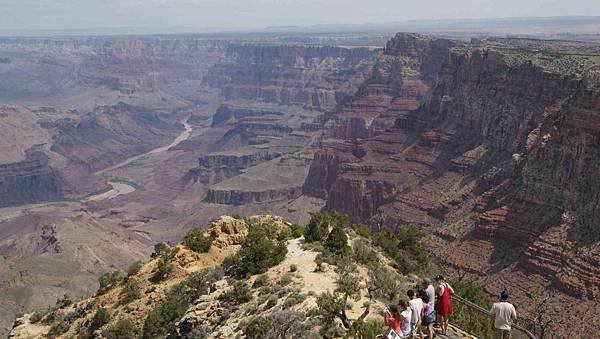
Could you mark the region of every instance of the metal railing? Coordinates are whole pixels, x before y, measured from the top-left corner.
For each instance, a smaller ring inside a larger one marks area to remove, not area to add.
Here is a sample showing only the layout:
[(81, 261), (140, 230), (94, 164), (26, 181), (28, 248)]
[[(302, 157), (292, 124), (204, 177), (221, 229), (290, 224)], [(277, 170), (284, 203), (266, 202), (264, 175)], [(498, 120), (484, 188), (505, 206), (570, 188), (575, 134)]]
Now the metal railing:
[[(469, 308), (477, 311), (488, 316), (492, 316), (491, 315), (490, 311), (485, 309), (482, 307), (468, 300), (456, 295), (452, 295), (451, 298), (455, 301)], [(532, 333), (525, 328), (517, 324), (512, 323), (511, 327), (525, 336), (530, 339), (537, 339), (537, 337)]]

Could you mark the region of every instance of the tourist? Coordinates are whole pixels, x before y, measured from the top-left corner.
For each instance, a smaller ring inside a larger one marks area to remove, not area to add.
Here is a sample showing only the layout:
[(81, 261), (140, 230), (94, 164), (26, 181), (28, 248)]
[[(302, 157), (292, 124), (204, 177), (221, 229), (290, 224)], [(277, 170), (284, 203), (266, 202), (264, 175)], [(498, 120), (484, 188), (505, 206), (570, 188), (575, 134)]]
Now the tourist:
[(448, 327), (448, 318), (452, 313), (452, 308), (451, 295), (454, 294), (454, 291), (450, 285), (444, 281), (444, 277), (441, 275), (437, 275), (435, 279), (437, 286), (438, 304), (436, 310), (437, 320), (441, 328), (441, 334), (446, 335)]
[(412, 313), (411, 316), (411, 336), (415, 335), (419, 327), (422, 316), (421, 315), (423, 308), (423, 303), (422, 299), (416, 296), (413, 290), (408, 290), (407, 295), (409, 298), (409, 305)]
[(384, 336), (385, 339), (394, 339), (401, 338), (402, 328), (403, 322), (403, 318), (397, 306), (391, 304), (384, 312), (384, 318), (385, 324), (390, 327)]
[(506, 288), (500, 293), (500, 302), (494, 303), (490, 311), (491, 315), (491, 326), (494, 332), (494, 339), (511, 339), (511, 325), (513, 321), (516, 321), (516, 311), (514, 305), (508, 302), (509, 294)]
[(429, 302), (428, 303), (431, 307), (433, 310), (435, 306), (435, 290), (429, 278), (424, 278), (422, 281), (422, 287), (425, 291), (428, 297)]
[(410, 307), (409, 302), (404, 300), (400, 300), (398, 304), (398, 309), (400, 310), (400, 314), (402, 318), (401, 332), (400, 334), (402, 338), (407, 338), (411, 336), (411, 325), (412, 311)]
[(434, 311), (434, 307), (430, 303), (429, 297), (428, 297), (427, 293), (421, 293), (421, 297), (424, 306), (422, 312), (422, 316), (421, 325), (419, 328), (419, 335), (420, 339), (424, 339), (423, 331), (427, 330), (428, 337), (429, 339), (433, 338), (433, 323), (435, 319)]

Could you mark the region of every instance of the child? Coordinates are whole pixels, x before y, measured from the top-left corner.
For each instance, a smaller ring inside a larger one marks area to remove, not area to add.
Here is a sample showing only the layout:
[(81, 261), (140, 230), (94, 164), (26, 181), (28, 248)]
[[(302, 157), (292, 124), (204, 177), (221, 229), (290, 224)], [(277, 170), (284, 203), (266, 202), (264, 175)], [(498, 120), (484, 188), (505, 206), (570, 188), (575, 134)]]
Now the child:
[(421, 325), (419, 329), (419, 335), (420, 339), (424, 339), (423, 333), (426, 329), (428, 336), (428, 338), (431, 339), (433, 338), (433, 323), (435, 319), (434, 313), (434, 309), (429, 302), (429, 297), (427, 293), (422, 293), (421, 298), (424, 304), (422, 315)]
[(389, 339), (394, 339), (398, 338), (402, 332), (403, 317), (401, 315), (398, 309), (395, 305), (390, 305), (384, 312), (384, 316), (385, 324), (389, 326), (390, 328), (384, 337), (384, 338)]

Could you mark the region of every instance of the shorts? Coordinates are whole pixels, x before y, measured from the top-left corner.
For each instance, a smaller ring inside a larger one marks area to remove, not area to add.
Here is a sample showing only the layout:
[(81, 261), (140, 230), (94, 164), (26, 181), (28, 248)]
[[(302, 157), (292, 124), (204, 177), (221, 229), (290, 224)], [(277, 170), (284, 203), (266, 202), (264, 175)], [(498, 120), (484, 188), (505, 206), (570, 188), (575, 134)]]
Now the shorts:
[(511, 339), (511, 331), (509, 330), (505, 330), (494, 328), (494, 334), (493, 338), (496, 339)]
[(435, 318), (433, 313), (431, 313), (423, 318), (422, 325), (426, 327), (430, 325), (434, 322)]

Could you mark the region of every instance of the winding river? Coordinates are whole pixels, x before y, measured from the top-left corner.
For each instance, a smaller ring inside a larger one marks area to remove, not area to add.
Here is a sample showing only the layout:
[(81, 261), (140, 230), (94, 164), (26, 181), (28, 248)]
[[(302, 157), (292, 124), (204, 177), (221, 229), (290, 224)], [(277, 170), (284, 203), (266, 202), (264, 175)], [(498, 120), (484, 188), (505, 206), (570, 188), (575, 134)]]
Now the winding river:
[[(129, 158), (122, 162), (110, 167), (95, 173), (97, 175), (104, 176), (105, 174), (117, 169), (128, 165), (135, 161), (139, 160), (150, 155), (158, 154), (166, 152), (169, 149), (176, 146), (183, 141), (188, 139), (191, 135), (192, 129), (186, 118), (186, 120), (182, 122), (185, 128), (183, 132), (172, 141), (169, 145), (163, 146), (153, 149), (148, 152)], [(96, 201), (100, 201), (108, 199), (112, 199), (125, 194), (131, 193), (135, 191), (135, 187), (125, 182), (119, 181), (108, 181), (107, 183), (113, 188), (108, 191), (91, 196), (83, 200), (83, 202)]]

